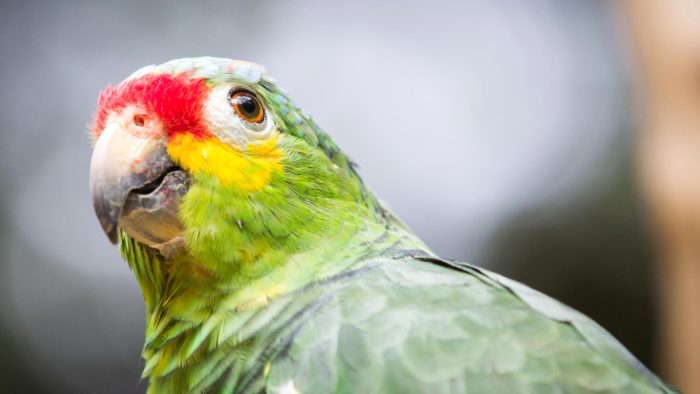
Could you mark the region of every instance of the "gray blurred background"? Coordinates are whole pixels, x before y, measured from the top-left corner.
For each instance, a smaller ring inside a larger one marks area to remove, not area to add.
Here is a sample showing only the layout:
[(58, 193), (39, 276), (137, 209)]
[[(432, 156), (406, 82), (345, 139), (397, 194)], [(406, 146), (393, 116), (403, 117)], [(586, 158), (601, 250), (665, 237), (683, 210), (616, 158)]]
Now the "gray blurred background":
[(86, 131), (100, 90), (142, 66), (179, 57), (209, 55), (246, 59), (262, 64), (361, 166), (361, 173), (378, 194), (441, 256), (465, 260), (507, 274), (565, 301), (599, 321), (654, 370), (661, 366), (652, 351), (655, 332), (650, 285), (650, 249), (631, 166), (632, 131), (627, 47), (613, 2), (598, 0), (518, 0), (365, 2), (247, 1), (60, 2), (48, 1), (3, 2), (0, 9), (0, 47), (3, 52), (0, 106), (0, 392), (142, 393), (146, 388), (140, 377), (145, 312), (139, 289), (128, 268), (101, 231), (90, 205), (87, 177), (91, 149)]

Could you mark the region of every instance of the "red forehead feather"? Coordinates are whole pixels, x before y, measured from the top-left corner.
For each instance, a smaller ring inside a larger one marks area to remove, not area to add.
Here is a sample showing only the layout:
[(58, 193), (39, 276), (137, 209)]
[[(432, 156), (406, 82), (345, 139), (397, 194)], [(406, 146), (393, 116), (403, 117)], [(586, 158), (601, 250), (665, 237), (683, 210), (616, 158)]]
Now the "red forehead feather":
[(201, 136), (209, 134), (202, 119), (203, 104), (209, 90), (204, 80), (192, 78), (185, 74), (174, 76), (166, 74), (157, 74), (144, 76), (124, 82), (114, 87), (108, 85), (100, 94), (92, 130), (95, 138), (99, 137), (104, 128), (108, 116), (113, 112), (117, 112), (130, 105), (136, 105), (142, 107), (148, 114), (157, 116), (164, 125), (168, 134), (186, 132)]

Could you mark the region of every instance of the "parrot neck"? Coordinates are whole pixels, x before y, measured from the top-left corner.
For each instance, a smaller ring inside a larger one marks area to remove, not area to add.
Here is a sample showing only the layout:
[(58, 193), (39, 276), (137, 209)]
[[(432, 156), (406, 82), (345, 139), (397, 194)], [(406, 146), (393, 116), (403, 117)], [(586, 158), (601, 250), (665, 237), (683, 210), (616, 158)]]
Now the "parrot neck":
[[(167, 261), (156, 251), (138, 243), (122, 232), (119, 244), (141, 287), (147, 308), (147, 319), (143, 356), (146, 362), (142, 377), (150, 377), (150, 384), (155, 390), (191, 376), (191, 371), (196, 370), (225, 346), (235, 346), (228, 342), (236, 340), (223, 336), (226, 331), (233, 339), (238, 333), (230, 328), (244, 326), (252, 314), (258, 314), (277, 298), (301, 289), (308, 285), (362, 267), (377, 257), (397, 257), (416, 250), (432, 254), (422, 242), (400, 224), (360, 217), (354, 220), (345, 216), (335, 224), (339, 228), (334, 232), (313, 238), (314, 245), (300, 243), (288, 250), (269, 249), (250, 254), (258, 259), (238, 263), (224, 259), (206, 260), (185, 254)], [(265, 335), (266, 323), (245, 334), (252, 338)]]
[(390, 213), (382, 208), (378, 209), (350, 193), (344, 194), (345, 186), (322, 183), (317, 192), (307, 190), (302, 193), (283, 189), (288, 185), (300, 186), (299, 179), (274, 179), (268, 188), (254, 195), (245, 195), (235, 188), (222, 188), (216, 180), (209, 176), (198, 176), (183, 202), (180, 216), (186, 230), (187, 255), (174, 264), (191, 267), (186, 270), (178, 268), (178, 274), (186, 273), (182, 278), (190, 281), (194, 278), (202, 283), (192, 283), (211, 292), (214, 288), (231, 305), (244, 309), (265, 305), (269, 300), (323, 278), (334, 275), (362, 263), (360, 256), (373, 256), (390, 253), (397, 247), (420, 249), (427, 249), (408, 229), (392, 218)]

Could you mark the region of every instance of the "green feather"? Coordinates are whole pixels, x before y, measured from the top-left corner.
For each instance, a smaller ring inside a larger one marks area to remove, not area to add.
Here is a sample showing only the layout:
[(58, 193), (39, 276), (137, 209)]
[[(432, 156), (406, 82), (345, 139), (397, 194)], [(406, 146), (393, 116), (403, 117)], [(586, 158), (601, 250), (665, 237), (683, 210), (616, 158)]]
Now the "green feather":
[(283, 152), (282, 168), (261, 191), (249, 192), (221, 185), (216, 177), (201, 173), (192, 174), (192, 186), (181, 202), (179, 217), (184, 229), (186, 252), (168, 259), (121, 232), (119, 246), (142, 289), (147, 308), (144, 376), (150, 377), (149, 393), (212, 392), (363, 392), (419, 392), (644, 393), (673, 391), (645, 368), (616, 340), (585, 316), (521, 284), (467, 264), (439, 259), (401, 222), (377, 200), (358, 175), (354, 164), (259, 66), (215, 58), (180, 59), (138, 71), (132, 78), (151, 72), (187, 72), (206, 79), (210, 87), (234, 81), (245, 85), (258, 94), (281, 133), (277, 147)]

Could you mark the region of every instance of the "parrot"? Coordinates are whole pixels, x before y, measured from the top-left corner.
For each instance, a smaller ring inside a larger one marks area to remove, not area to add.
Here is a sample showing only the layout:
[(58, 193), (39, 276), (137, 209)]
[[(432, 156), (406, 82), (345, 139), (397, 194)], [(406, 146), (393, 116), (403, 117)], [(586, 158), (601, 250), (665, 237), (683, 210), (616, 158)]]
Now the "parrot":
[(371, 191), (359, 174), (357, 166), (260, 64), (211, 56), (178, 59), (141, 68), (116, 85), (109, 85), (100, 93), (91, 128), (92, 151), (89, 180), (92, 203), (102, 230), (117, 248), (138, 282), (145, 303), (146, 317), (142, 379), (148, 380), (148, 393), (670, 393), (676, 390), (648, 369), (608, 332), (583, 314), (523, 284), (471, 264), (439, 257)]

